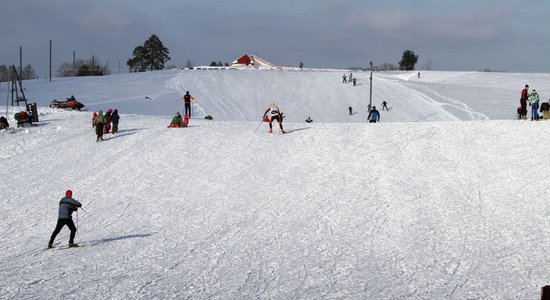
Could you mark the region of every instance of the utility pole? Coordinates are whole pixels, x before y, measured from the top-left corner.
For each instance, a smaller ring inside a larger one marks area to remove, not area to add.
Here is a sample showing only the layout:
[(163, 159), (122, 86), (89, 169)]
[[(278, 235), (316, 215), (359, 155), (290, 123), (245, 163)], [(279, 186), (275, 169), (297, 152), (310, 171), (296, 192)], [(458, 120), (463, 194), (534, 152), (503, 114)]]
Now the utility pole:
[(76, 54), (74, 50), (73, 51), (73, 61), (72, 66), (73, 76), (76, 76)]
[(373, 71), (373, 63), (374, 62), (370, 61), (370, 90), (369, 103), (368, 110), (370, 113), (372, 106), (372, 87)]
[(20, 57), (19, 72), (20, 76), (22, 73), (22, 69), (23, 71), (22, 64), (22, 48), (20, 45), (20, 51), (19, 55)]
[(50, 45), (49, 50), (50, 48), (49, 55), (50, 53), (49, 58), (49, 82), (51, 82), (52, 78), (52, 41), (50, 38)]

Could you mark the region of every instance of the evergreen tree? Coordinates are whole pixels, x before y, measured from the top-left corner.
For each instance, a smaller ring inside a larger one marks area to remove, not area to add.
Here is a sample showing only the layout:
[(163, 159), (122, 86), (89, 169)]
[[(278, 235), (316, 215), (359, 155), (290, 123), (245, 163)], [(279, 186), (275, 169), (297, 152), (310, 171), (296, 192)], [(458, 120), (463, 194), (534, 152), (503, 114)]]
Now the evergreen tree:
[(403, 53), (401, 60), (399, 64), (401, 70), (414, 70), (416, 64), (419, 56), (414, 53), (414, 51), (410, 50), (405, 50)]
[(147, 70), (160, 70), (164, 69), (166, 61), (170, 60), (169, 54), (169, 50), (167, 49), (156, 35), (153, 35), (141, 46), (136, 47), (133, 52), (133, 57), (128, 60), (127, 64), (132, 72), (141, 72)]

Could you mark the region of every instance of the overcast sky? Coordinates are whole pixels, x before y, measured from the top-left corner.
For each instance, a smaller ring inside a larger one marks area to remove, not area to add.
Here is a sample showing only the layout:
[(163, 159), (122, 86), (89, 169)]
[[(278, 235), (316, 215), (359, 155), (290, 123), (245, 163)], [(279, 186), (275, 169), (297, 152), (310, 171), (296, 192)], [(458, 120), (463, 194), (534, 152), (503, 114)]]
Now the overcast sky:
[(88, 59), (94, 54), (103, 64), (108, 62), (113, 74), (119, 71), (119, 62), (123, 71), (127, 70), (126, 63), (135, 47), (143, 44), (152, 34), (156, 34), (169, 50), (172, 59), (166, 64), (183, 67), (188, 59), (195, 65), (207, 65), (212, 61), (231, 62), (245, 53), (252, 53), (276, 65), (297, 66), (302, 60), (306, 67), (346, 68), (353, 66), (367, 66), (371, 59), (376, 66), (385, 63), (397, 64), (404, 50), (411, 50), (419, 55), (418, 68), (429, 66), (434, 70), (475, 70), (488, 69), (515, 72), (548, 72), (550, 68), (550, 1), (544, 0), (372, 0), (344, 0), (324, 1), (302, 0), (222, 0), (158, 0), (154, 1), (132, 0), (0, 0), (0, 64), (19, 64), (19, 47), (23, 47), (23, 64), (31, 64), (40, 76), (46, 76), (49, 68), (49, 40), (53, 43), (53, 73), (62, 62), (71, 62), (74, 50), (78, 59)]

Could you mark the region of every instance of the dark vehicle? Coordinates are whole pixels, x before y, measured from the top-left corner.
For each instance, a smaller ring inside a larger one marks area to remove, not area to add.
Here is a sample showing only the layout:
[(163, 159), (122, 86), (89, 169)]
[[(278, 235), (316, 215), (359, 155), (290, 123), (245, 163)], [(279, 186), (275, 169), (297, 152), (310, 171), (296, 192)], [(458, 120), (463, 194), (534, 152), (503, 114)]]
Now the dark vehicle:
[(74, 96), (69, 97), (71, 98), (66, 98), (66, 101), (64, 101), (52, 100), (50, 104), (50, 108), (67, 108), (75, 110), (81, 110), (85, 105), (77, 101)]

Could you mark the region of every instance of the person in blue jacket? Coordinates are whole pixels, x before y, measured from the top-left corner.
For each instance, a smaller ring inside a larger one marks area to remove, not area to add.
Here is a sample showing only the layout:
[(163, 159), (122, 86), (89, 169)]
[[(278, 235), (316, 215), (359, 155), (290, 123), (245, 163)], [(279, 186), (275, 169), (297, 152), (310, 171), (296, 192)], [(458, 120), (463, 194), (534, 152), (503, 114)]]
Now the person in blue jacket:
[(60, 200), (59, 207), (59, 214), (57, 224), (55, 229), (51, 236), (50, 240), (48, 244), (48, 248), (53, 248), (53, 243), (57, 235), (66, 224), (69, 227), (70, 231), (69, 247), (78, 247), (78, 244), (74, 243), (74, 239), (76, 234), (76, 228), (74, 223), (72, 219), (72, 212), (77, 210), (80, 207), (82, 207), (81, 203), (72, 198), (72, 193), (71, 189), (66, 191), (66, 196)]
[(375, 106), (373, 106), (372, 110), (369, 112), (368, 119), (370, 123), (377, 123), (375, 122), (380, 121), (380, 114), (378, 110), (377, 110)]

